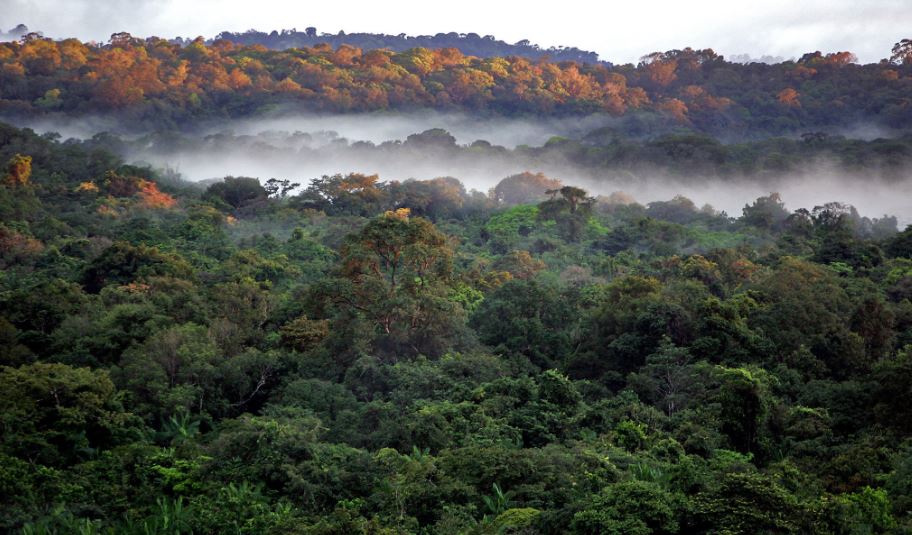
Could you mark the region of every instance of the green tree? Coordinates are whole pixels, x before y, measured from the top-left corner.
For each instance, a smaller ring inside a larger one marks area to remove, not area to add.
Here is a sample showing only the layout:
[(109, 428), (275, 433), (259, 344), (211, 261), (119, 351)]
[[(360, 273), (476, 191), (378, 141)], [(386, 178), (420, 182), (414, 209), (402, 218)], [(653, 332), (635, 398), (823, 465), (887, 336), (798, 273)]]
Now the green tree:
[(595, 201), (585, 190), (571, 186), (564, 186), (558, 189), (550, 190), (546, 192), (551, 198), (539, 204), (539, 218), (545, 220), (552, 220), (556, 221), (562, 237), (571, 242), (576, 242), (581, 239), (592, 212)]
[(121, 406), (121, 397), (106, 371), (71, 367), (63, 364), (35, 363), (15, 368), (0, 366), (0, 447), (5, 454), (31, 460), (33, 462), (51, 466), (66, 466), (95, 452), (138, 438), (130, 430), (140, 430), (136, 425), (136, 419)]
[(577, 314), (569, 297), (562, 294), (555, 285), (529, 280), (514, 279), (507, 282), (489, 294), (471, 316), (470, 324), (476, 331), (481, 341), (498, 350), (523, 356), (539, 367), (546, 368), (554, 366), (568, 356), (573, 349), (574, 324), (568, 320)]
[(912, 258), (912, 225), (909, 225), (905, 230), (897, 234), (888, 240), (886, 244), (885, 250), (891, 257), (908, 258)]
[(263, 186), (258, 179), (247, 177), (235, 177), (227, 176), (222, 181), (210, 185), (206, 191), (206, 197), (222, 202), (239, 213), (243, 210), (249, 210), (264, 205), (269, 195), (268, 191)]
[(293, 204), (300, 208), (320, 210), (331, 215), (357, 215), (365, 217), (375, 216), (386, 207), (388, 194), (381, 186), (378, 175), (367, 175), (359, 173), (351, 173), (347, 175), (336, 174), (331, 176), (325, 175), (312, 181), (308, 187), (292, 200)]
[(635, 480), (622, 482), (607, 487), (587, 501), (584, 509), (574, 515), (570, 527), (571, 533), (600, 534), (626, 534), (641, 535), (678, 533), (680, 513), (678, 499), (653, 483)]
[(644, 400), (652, 400), (671, 417), (678, 411), (686, 408), (693, 400), (693, 390), (699, 383), (699, 378), (696, 370), (692, 363), (692, 357), (687, 349), (676, 347), (666, 337), (657, 351), (646, 357), (645, 365), (636, 373), (631, 375), (628, 379), (628, 383), (641, 393)]
[(160, 331), (151, 336), (140, 345), (129, 349), (125, 354), (120, 365), (120, 380), (125, 388), (132, 392), (139, 411), (152, 423), (183, 411), (195, 413), (205, 412), (217, 414), (224, 411), (225, 402), (218, 389), (219, 375), (217, 371), (218, 350), (204, 327), (192, 324), (186, 324)]
[(126, 284), (140, 278), (154, 276), (169, 276), (183, 278), (189, 278), (192, 274), (192, 269), (186, 261), (177, 254), (160, 252), (158, 248), (141, 245), (135, 246), (125, 242), (116, 242), (105, 250), (87, 266), (81, 278), (88, 292), (97, 293), (105, 286), (113, 283)]
[(748, 224), (761, 228), (770, 229), (777, 229), (785, 222), (789, 215), (779, 193), (771, 193), (770, 195), (758, 198), (752, 205), (745, 205), (741, 219)]
[(452, 248), (447, 237), (426, 219), (409, 217), (407, 209), (374, 218), (357, 234), (349, 235), (342, 249), (337, 281), (326, 287), (324, 295), (344, 314), (364, 320), (370, 329), (373, 348), (391, 356), (423, 354), (439, 356), (454, 342), (454, 338), (461, 330), (464, 315), (459, 305), (448, 298), (453, 284)]
[(561, 182), (556, 179), (552, 179), (541, 173), (534, 173), (525, 172), (504, 178), (491, 190), (491, 194), (498, 204), (509, 206), (539, 201), (547, 197), (547, 192), (561, 187)]
[(758, 453), (761, 434), (769, 409), (767, 386), (764, 382), (765, 376), (764, 372), (752, 371), (744, 368), (732, 369), (717, 367), (715, 373), (718, 386), (712, 393), (710, 399), (720, 407), (719, 422), (722, 432), (726, 434), (734, 448), (743, 453)]
[(743, 473), (731, 472), (718, 475), (708, 488), (693, 498), (686, 530), (693, 533), (756, 533), (760, 534), (805, 533), (809, 514), (808, 508), (796, 496), (768, 477), (752, 471)]

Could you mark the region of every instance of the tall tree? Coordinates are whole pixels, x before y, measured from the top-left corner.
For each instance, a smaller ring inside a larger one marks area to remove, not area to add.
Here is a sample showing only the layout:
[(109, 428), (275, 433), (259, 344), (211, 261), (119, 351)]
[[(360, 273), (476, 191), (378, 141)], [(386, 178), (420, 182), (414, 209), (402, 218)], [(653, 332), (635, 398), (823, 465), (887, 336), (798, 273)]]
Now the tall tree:
[(428, 220), (411, 216), (406, 208), (389, 212), (372, 220), (358, 233), (349, 236), (342, 249), (337, 281), (324, 294), (345, 313), (364, 320), (372, 330), (372, 348), (388, 355), (419, 354), (437, 355), (444, 351), (448, 341), (458, 332), (463, 320), (463, 312), (457, 303), (449, 299), (453, 274), (452, 262), (453, 250), (447, 237)]
[(595, 200), (583, 189), (571, 186), (565, 186), (558, 189), (549, 190), (546, 192), (551, 198), (539, 204), (539, 218), (545, 220), (553, 220), (558, 223), (558, 227), (563, 237), (570, 242), (576, 242), (580, 240), (590, 217)]

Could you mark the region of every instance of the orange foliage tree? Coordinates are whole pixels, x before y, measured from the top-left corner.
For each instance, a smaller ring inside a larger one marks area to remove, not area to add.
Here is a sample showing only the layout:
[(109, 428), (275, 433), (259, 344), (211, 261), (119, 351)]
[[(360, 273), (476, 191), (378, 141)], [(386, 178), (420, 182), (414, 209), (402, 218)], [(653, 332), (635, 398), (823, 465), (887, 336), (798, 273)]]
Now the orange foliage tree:
[(7, 167), (6, 183), (9, 185), (19, 187), (28, 185), (29, 183), (32, 170), (32, 157), (27, 155), (15, 154), (9, 161)]
[(800, 107), (799, 92), (793, 88), (789, 87), (784, 89), (777, 94), (777, 98), (780, 103), (786, 106), (793, 107)]

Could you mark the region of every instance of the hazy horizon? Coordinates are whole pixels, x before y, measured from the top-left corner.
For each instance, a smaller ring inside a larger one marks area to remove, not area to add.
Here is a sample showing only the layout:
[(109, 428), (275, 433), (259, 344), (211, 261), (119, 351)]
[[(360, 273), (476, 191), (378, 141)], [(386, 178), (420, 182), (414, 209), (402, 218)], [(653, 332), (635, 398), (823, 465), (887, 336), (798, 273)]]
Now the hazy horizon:
[(584, 2), (565, 2), (559, 10), (530, 9), (526, 3), (468, 1), (435, 20), (427, 20), (420, 3), (413, 0), (382, 3), (355, 3), (343, 12), (330, 7), (273, 0), (263, 0), (254, 11), (236, 0), (221, 2), (205, 0), (190, 4), (167, 0), (60, 1), (10, 0), (0, 16), (0, 32), (22, 23), (53, 38), (77, 37), (86, 40), (106, 41), (113, 32), (125, 31), (142, 36), (178, 37), (214, 36), (221, 31), (271, 30), (316, 27), (320, 33), (355, 32), (420, 35), (451, 32), (489, 34), (510, 43), (525, 39), (544, 47), (559, 46), (576, 47), (598, 53), (601, 59), (616, 63), (634, 62), (650, 52), (684, 48), (710, 48), (726, 56), (797, 58), (807, 52), (853, 51), (862, 63), (871, 63), (889, 56), (892, 45), (903, 37), (912, 23), (912, 9), (901, 0), (876, 0), (862, 4), (845, 0), (829, 1), (815, 0), (797, 3), (778, 0), (760, 5), (753, 3), (738, 7), (715, 0), (699, 0), (687, 3), (666, 2), (612, 6), (595, 10)]

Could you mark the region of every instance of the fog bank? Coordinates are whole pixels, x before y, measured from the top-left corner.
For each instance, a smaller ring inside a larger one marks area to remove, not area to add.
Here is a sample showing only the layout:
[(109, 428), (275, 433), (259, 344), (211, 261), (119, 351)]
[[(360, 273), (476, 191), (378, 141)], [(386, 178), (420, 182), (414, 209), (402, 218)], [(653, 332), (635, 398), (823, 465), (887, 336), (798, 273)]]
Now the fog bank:
[[(830, 161), (810, 162), (799, 171), (770, 176), (731, 176), (723, 178), (673, 174), (666, 169), (621, 169), (585, 167), (557, 152), (525, 150), (522, 146), (542, 146), (555, 135), (578, 139), (594, 129), (612, 125), (617, 119), (600, 115), (570, 119), (478, 118), (465, 115), (439, 113), (324, 115), (279, 112), (265, 119), (228, 121), (203, 125), (189, 133), (124, 134), (122, 143), (108, 146), (129, 161), (178, 171), (185, 179), (196, 182), (230, 176), (289, 179), (305, 185), (317, 177), (339, 173), (379, 174), (381, 180), (427, 179), (444, 176), (458, 177), (468, 188), (486, 192), (503, 178), (523, 171), (542, 172), (567, 184), (580, 185), (596, 195), (623, 190), (644, 204), (683, 194), (699, 205), (708, 204), (733, 216), (739, 216), (744, 205), (769, 192), (778, 191), (790, 209), (809, 208), (835, 200), (851, 204), (864, 216), (895, 215), (902, 225), (912, 223), (912, 174), (907, 170), (889, 180), (879, 178), (876, 170), (849, 172)], [(101, 131), (118, 131), (119, 124), (111, 118), (95, 118), (72, 120), (47, 120), (27, 125), (41, 132), (58, 131), (64, 137), (89, 138)], [(431, 134), (415, 135), (430, 129), (443, 129)]]
[(272, 131), (256, 136), (211, 135), (190, 148), (181, 143), (163, 151), (163, 145), (153, 144), (127, 154), (131, 160), (148, 162), (158, 167), (170, 167), (192, 181), (231, 176), (251, 176), (266, 180), (273, 177), (287, 179), (304, 184), (319, 176), (353, 172), (379, 175), (382, 180), (427, 179), (444, 176), (457, 177), (470, 189), (486, 192), (505, 177), (525, 171), (542, 172), (565, 183), (582, 186), (596, 196), (622, 190), (632, 195), (641, 203), (669, 199), (681, 193), (699, 205), (708, 204), (733, 216), (739, 216), (744, 205), (773, 191), (779, 192), (790, 209), (809, 208), (833, 201), (851, 203), (865, 216), (880, 217), (886, 214), (897, 216), (901, 224), (912, 224), (912, 174), (900, 181), (875, 178), (871, 173), (850, 173), (834, 164), (818, 162), (801, 171), (760, 178), (743, 176), (726, 177), (672, 176), (659, 170), (639, 170), (591, 169), (552, 155), (546, 158), (491, 147), (465, 148), (455, 151), (441, 150), (435, 147), (415, 147), (396, 141), (374, 146), (348, 142), (330, 133), (283, 135)]

